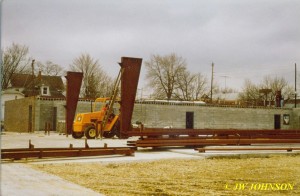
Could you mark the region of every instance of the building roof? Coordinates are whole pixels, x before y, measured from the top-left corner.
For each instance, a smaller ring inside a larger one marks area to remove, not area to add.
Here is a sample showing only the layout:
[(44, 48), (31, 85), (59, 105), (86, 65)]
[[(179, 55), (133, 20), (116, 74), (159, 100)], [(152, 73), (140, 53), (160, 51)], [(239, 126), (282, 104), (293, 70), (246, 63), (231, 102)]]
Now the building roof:
[(17, 90), (13, 89), (7, 89), (3, 91), (2, 90), (1, 95), (7, 95), (5, 94), (9, 95), (14, 94), (24, 96), (24, 94)]
[(28, 86), (31, 82), (33, 77), (31, 76), (33, 75), (27, 74), (13, 74), (11, 79), (10, 82), (12, 88), (24, 88), (28, 87)]
[(65, 96), (62, 93), (64, 89), (64, 85), (61, 76), (48, 76), (39, 74), (38, 76), (33, 76), (29, 74), (14, 74), (12, 77), (10, 84), (11, 84), (11, 88), (24, 88), (23, 93), (27, 96), (33, 96), (40, 95), (40, 87), (44, 86), (48, 86), (50, 91), (51, 97), (54, 97), (61, 98)]

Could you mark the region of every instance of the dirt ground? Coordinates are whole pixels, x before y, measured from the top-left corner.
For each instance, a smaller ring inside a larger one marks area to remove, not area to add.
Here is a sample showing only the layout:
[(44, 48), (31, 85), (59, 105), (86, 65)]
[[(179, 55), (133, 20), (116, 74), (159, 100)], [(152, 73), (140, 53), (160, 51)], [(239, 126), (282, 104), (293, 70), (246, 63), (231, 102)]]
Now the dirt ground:
[(138, 162), (92, 163), (79, 163), (41, 164), (31, 165), (33, 168), (47, 172), (61, 177), (67, 180), (107, 195), (300, 195), (300, 155), (275, 155), (268, 158), (246, 158), (242, 159), (230, 157), (222, 158), (199, 159), (195, 160), (186, 159), (186, 160), (178, 159)]

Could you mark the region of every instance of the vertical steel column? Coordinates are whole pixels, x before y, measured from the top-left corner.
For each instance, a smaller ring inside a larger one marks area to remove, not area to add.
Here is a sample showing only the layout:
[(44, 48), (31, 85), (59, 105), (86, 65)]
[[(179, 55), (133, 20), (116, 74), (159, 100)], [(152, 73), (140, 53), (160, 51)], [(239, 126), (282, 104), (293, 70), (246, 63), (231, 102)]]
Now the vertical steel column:
[(67, 82), (66, 101), (66, 131), (67, 135), (70, 134), (72, 134), (73, 127), (73, 123), (77, 106), (81, 85), (83, 77), (83, 73), (81, 72), (67, 72), (67, 77), (66, 75)]
[(120, 138), (124, 138), (128, 137), (126, 134), (132, 130), (131, 123), (132, 116), (133, 110), (136, 94), (138, 83), (140, 72), (142, 61), (142, 59), (140, 58), (123, 57), (122, 56), (120, 65), (123, 69), (123, 72), (121, 78), (121, 104), (120, 111), (121, 109), (120, 124)]

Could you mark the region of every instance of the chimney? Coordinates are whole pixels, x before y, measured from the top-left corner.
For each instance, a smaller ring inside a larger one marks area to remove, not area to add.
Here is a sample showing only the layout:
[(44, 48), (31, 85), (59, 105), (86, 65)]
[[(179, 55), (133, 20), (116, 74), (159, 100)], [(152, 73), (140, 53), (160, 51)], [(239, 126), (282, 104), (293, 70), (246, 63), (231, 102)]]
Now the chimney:
[(39, 71), (38, 76), (38, 81), (41, 82), (42, 78), (41, 71)]

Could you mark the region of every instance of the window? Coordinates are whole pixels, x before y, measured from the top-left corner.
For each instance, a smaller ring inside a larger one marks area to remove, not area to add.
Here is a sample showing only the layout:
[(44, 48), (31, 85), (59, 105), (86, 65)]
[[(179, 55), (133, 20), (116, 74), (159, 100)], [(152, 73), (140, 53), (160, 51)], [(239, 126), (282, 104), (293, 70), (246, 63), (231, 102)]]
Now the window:
[(50, 95), (49, 92), (49, 87), (45, 86), (42, 86), (41, 89), (41, 94), (44, 95)]

